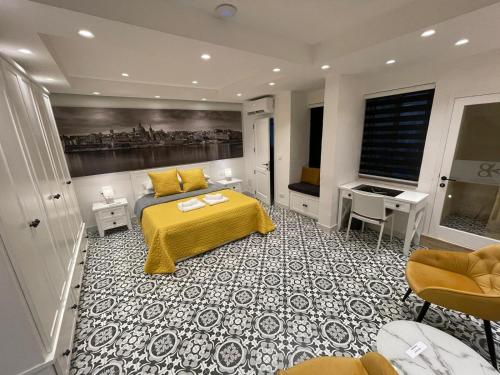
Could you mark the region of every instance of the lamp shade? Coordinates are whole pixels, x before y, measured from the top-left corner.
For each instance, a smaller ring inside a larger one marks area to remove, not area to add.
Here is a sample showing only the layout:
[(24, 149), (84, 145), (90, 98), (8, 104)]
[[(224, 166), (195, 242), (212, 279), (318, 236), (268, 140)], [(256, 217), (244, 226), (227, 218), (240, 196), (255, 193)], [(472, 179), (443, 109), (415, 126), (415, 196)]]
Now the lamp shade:
[(110, 203), (114, 201), (114, 191), (112, 187), (113, 186), (103, 186), (101, 189), (101, 193), (107, 203)]
[(231, 180), (232, 178), (232, 172), (231, 168), (226, 168), (224, 171), (225, 177), (227, 180)]

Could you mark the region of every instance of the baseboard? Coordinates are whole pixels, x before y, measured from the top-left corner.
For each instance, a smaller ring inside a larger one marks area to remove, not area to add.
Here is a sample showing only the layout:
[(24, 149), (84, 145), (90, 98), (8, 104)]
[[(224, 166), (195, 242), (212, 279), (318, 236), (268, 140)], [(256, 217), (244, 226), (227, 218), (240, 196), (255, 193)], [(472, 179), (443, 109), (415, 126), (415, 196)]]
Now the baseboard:
[(465, 252), (470, 252), (475, 250), (471, 249), (451, 243), (426, 235), (422, 234), (420, 238), (420, 244), (430, 249), (436, 249), (456, 251)]
[(331, 233), (336, 229), (337, 225), (337, 224), (332, 225), (334, 226), (329, 226), (322, 224), (318, 222), (316, 222), (316, 226), (320, 229), (326, 233)]
[(276, 202), (275, 200), (274, 204), (275, 206), (286, 209), (289, 209), (289, 206), (279, 202)]

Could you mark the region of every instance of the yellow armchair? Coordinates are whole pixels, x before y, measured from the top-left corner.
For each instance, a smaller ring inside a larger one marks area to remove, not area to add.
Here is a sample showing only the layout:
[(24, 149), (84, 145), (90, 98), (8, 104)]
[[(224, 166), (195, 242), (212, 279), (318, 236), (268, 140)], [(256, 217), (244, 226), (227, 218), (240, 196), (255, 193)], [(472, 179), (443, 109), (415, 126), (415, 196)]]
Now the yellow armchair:
[(279, 370), (276, 375), (397, 375), (397, 372), (388, 360), (380, 354), (371, 351), (360, 358), (336, 357), (320, 357), (311, 359), (301, 363), (291, 368), (284, 370)]
[(484, 321), (485, 331), (492, 364), (496, 369), (496, 361), (495, 346), (492, 334), (490, 320), (496, 321), (500, 320), (500, 245), (491, 245), (474, 252), (467, 253), (433, 250), (417, 250), (411, 255), (406, 268), (406, 276), (409, 288), (402, 300), (405, 301), (412, 291), (425, 301), (420, 311), (416, 321), (422, 321), (431, 303), (450, 309), (456, 310), (479, 318)]

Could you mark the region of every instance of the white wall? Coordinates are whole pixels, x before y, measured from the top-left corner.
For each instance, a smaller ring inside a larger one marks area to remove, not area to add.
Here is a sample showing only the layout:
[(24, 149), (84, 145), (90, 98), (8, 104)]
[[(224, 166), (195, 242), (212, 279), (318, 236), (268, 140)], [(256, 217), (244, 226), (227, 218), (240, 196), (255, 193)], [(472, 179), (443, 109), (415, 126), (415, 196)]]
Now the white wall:
[(324, 113), (322, 143), (320, 187), (320, 197), (319, 226), (330, 230), (335, 224), (338, 204), (338, 186), (356, 179), (359, 163), (363, 125), (364, 103), (362, 85), (359, 79), (353, 76), (331, 75), (327, 78), (324, 101)]
[(273, 117), (274, 121), (275, 146), (274, 151), (274, 172), (275, 202), (288, 208), (289, 202), (289, 195), (288, 184), (299, 181), (302, 167), (307, 165), (309, 156), (310, 116), (309, 106), (323, 103), (324, 89), (309, 91), (282, 91), (275, 95), (274, 113), (263, 116), (249, 116), (243, 115), (245, 163), (246, 175), (246, 187), (248, 191), (253, 192), (254, 164), (254, 142), (252, 125), (256, 118)]
[[(391, 67), (385, 74), (378, 73), (361, 76), (357, 78), (339, 77), (333, 73), (327, 78), (325, 92), (325, 104), (321, 185), (320, 225), (325, 228), (330, 228), (336, 225), (336, 217), (338, 202), (338, 186), (348, 179), (355, 179), (358, 172), (362, 132), (364, 96), (367, 94), (432, 83), (436, 83), (436, 89), (417, 190), (430, 193), (424, 231), (431, 234), (430, 221), (435, 195), (438, 188), (440, 170), (455, 98), (495, 93), (500, 92), (500, 51), (496, 51), (474, 56), (451, 64), (427, 64), (403, 68)], [(334, 114), (340, 111), (344, 112), (355, 111), (350, 114)], [(328, 163), (335, 163), (327, 168)]]
[[(53, 106), (111, 107), (116, 108), (138, 108), (161, 109), (182, 109), (205, 110), (231, 110), (242, 111), (242, 105), (233, 103), (196, 102), (190, 101), (110, 97), (58, 94), (52, 94), (51, 101)], [(131, 212), (135, 201), (129, 171), (73, 178), (74, 185), (84, 222), (89, 226), (95, 226), (95, 218), (91, 211), (92, 203), (101, 199), (100, 194), (101, 187), (107, 185), (113, 186), (116, 197), (126, 197), (131, 205)], [(246, 187), (246, 176), (245, 163), (244, 158), (239, 158), (219, 160), (207, 162), (210, 166), (208, 173), (213, 180), (225, 177), (223, 172), (225, 168), (232, 168), (233, 176), (243, 179)], [(247, 134), (243, 128), (244, 145)], [(244, 148), (244, 157), (248, 151)]]
[(308, 103), (308, 93), (303, 91), (293, 91), (291, 98), (291, 115), (290, 152), (289, 183), (299, 182), (301, 177), (302, 167), (307, 166), (309, 161), (310, 123), (310, 111)]

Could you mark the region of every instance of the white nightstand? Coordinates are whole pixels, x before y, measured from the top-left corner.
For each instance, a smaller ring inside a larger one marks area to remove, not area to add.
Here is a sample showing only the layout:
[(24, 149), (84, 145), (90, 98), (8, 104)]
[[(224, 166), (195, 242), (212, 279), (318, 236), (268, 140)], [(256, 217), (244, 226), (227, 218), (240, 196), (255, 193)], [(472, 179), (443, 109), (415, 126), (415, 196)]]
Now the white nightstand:
[(223, 185), (227, 188), (240, 192), (242, 191), (242, 186), (241, 188), (242, 182), (242, 180), (237, 178), (233, 178), (230, 180), (224, 179), (216, 181), (218, 183)]
[(118, 198), (112, 203), (108, 204), (104, 202), (95, 202), (92, 206), (92, 210), (94, 213), (100, 237), (103, 237), (105, 230), (111, 229), (123, 226), (126, 226), (130, 229), (132, 229), (130, 216), (128, 208), (128, 203), (126, 198)]

